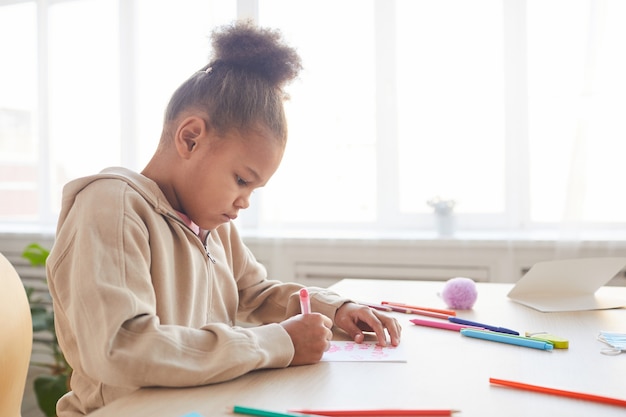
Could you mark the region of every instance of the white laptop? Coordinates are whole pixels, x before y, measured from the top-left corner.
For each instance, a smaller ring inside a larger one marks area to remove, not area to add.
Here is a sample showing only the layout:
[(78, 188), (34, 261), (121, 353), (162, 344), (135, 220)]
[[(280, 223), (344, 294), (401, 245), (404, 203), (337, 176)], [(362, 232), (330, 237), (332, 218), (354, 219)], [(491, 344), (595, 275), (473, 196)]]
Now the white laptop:
[(550, 261), (537, 263), (520, 279), (508, 294), (509, 299), (543, 312), (576, 311), (618, 308), (626, 306), (626, 299), (612, 298), (609, 291), (604, 291), (600, 295), (597, 291), (619, 273), (626, 265), (626, 257), (601, 257)]

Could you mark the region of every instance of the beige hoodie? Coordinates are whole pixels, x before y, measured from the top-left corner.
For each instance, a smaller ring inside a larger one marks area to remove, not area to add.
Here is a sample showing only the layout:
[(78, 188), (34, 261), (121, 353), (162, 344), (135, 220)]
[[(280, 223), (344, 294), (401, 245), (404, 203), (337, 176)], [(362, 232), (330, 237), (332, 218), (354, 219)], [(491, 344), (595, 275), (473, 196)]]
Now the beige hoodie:
[[(221, 382), (235, 378), (255, 369), (287, 367), (295, 353), (290, 337), (277, 322), (299, 313), (298, 284), (268, 280), (265, 271), (241, 240), (233, 224), (224, 224), (209, 234), (205, 247), (200, 239), (178, 216), (156, 184), (144, 176), (122, 168), (110, 168), (97, 175), (76, 180), (65, 186), (55, 244), (47, 262), (48, 281), (53, 300), (57, 333), (62, 350), (74, 371), (71, 380), (71, 391), (56, 404), (59, 417), (82, 416), (141, 387), (154, 386), (184, 387)], [(333, 318), (337, 308), (348, 300), (320, 288), (311, 290), (313, 310)], [(236, 325), (243, 322), (263, 325), (243, 328)]]

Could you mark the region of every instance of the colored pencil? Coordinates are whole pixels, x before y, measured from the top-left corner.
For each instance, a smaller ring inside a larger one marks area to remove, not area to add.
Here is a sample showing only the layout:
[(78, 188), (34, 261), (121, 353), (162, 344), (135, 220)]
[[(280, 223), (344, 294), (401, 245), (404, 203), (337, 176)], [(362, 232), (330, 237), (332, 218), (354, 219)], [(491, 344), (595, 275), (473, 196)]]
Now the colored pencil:
[(453, 413), (458, 412), (458, 410), (430, 409), (419, 410), (413, 409), (378, 409), (356, 410), (291, 410), (289, 411), (305, 414), (333, 417), (365, 417), (369, 416), (382, 417), (406, 417), (429, 416), (452, 416)]
[(563, 390), (561, 389), (550, 388), (518, 382), (499, 379), (494, 378), (490, 378), (489, 381), (492, 384), (501, 385), (522, 390), (530, 391), (566, 397), (607, 404), (626, 407), (626, 400), (607, 397), (591, 394)]
[(456, 311), (445, 309), (440, 309), (428, 307), (423, 307), (410, 305), (402, 303), (389, 301), (382, 301), (381, 304), (384, 305), (391, 305), (395, 306), (421, 310), (430, 311), (451, 316), (456, 316)]

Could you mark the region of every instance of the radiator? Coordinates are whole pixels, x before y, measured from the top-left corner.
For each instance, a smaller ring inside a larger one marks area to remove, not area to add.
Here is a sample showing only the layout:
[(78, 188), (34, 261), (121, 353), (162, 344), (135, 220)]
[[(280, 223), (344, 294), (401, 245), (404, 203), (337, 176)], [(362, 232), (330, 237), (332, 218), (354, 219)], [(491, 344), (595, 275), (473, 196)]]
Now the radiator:
[(489, 272), (486, 267), (466, 266), (420, 265), (369, 264), (334, 263), (322, 262), (318, 263), (312, 262), (296, 262), (295, 269), (296, 280), (306, 285), (310, 285), (326, 287), (335, 283), (344, 278), (373, 279), (418, 280), (444, 281), (454, 277), (461, 276), (484, 282), (489, 281)]

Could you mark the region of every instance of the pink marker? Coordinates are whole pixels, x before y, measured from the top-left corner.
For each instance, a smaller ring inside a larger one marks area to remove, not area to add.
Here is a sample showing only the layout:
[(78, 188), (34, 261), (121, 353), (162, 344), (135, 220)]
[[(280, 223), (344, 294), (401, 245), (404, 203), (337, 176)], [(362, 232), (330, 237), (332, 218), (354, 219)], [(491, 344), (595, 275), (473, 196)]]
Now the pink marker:
[(483, 330), (485, 329), (474, 326), (444, 322), (415, 319), (409, 320), (414, 324), (429, 327), (439, 328), (449, 330), (455, 331), (459, 331), (462, 329), (468, 329)]
[(301, 310), (302, 314), (310, 314), (311, 312), (310, 299), (308, 291), (306, 288), (302, 288), (299, 293), (300, 299)]

